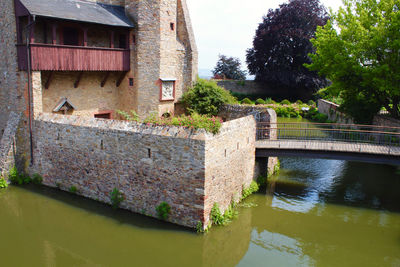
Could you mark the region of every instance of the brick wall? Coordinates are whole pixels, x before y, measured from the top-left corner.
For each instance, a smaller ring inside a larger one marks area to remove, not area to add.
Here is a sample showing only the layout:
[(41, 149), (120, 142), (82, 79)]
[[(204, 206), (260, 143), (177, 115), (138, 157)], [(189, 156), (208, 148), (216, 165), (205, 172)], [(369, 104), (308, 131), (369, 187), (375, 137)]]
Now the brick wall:
[[(194, 228), (198, 221), (209, 222), (210, 205), (217, 200), (223, 209), (230, 203), (232, 195), (241, 193), (242, 185), (250, 183), (253, 177), (255, 148), (254, 143), (255, 120), (251, 117), (235, 120), (224, 124), (219, 135), (206, 134), (203, 130), (194, 132), (188, 129), (173, 127), (156, 127), (141, 125), (131, 122), (108, 120), (98, 120), (72, 116), (64, 116), (53, 114), (40, 114), (34, 122), (35, 157), (34, 168), (30, 171), (42, 174), (46, 185), (68, 191), (71, 186), (77, 186), (79, 195), (109, 203), (109, 193), (117, 186), (125, 195), (127, 200), (122, 203), (122, 208), (156, 217), (155, 207), (165, 200), (171, 205), (172, 210), (169, 221)], [(225, 159), (225, 148), (228, 152)]]

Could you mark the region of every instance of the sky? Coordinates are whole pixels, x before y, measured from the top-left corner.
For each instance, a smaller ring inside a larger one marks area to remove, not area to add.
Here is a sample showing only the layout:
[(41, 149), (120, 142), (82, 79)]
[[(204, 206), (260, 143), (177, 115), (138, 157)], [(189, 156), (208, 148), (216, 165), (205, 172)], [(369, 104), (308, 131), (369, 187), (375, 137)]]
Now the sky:
[[(280, 4), (285, 2), (285, 0), (186, 0), (188, 5), (199, 53), (199, 70), (206, 69), (211, 71), (215, 67), (219, 54), (223, 54), (229, 56), (237, 57), (241, 60), (243, 69), (247, 69), (245, 61), (246, 50), (252, 47), (252, 43), (258, 24), (262, 22), (263, 15), (267, 14), (268, 10), (278, 8)], [(341, 0), (320, 0), (327, 8), (331, 7), (335, 12), (341, 5)]]

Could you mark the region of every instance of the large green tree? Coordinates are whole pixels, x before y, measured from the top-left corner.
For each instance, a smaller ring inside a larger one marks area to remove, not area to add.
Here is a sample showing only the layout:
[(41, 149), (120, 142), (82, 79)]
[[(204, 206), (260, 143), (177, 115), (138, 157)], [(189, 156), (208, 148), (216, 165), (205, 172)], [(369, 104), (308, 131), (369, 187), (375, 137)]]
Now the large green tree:
[(337, 13), (331, 15), (331, 20), (323, 27), (319, 27), (315, 38), (312, 42), (316, 49), (316, 53), (310, 55), (313, 63), (308, 66), (310, 70), (317, 71), (328, 78), (332, 83), (328, 90), (331, 94), (339, 95), (343, 98), (342, 111), (352, 116), (359, 122), (369, 122), (381, 107), (385, 107), (393, 117), (400, 118), (400, 14), (399, 10), (400, 0), (344, 0), (344, 7), (339, 9)]

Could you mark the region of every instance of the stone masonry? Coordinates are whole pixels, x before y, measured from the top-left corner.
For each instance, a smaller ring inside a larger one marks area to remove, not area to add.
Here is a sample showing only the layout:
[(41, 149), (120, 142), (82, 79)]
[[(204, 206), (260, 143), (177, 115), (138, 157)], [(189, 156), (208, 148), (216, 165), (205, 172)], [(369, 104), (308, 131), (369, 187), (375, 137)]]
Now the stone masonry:
[(108, 194), (116, 187), (124, 193), (126, 199), (121, 206), (132, 211), (156, 217), (156, 206), (165, 201), (173, 208), (168, 221), (194, 228), (199, 221), (207, 226), (212, 205), (217, 202), (222, 210), (226, 209), (233, 199), (238, 200), (243, 186), (248, 186), (253, 178), (255, 150), (255, 119), (251, 116), (224, 123), (219, 134), (215, 135), (207, 133), (203, 130), (195, 131), (189, 129), (174, 127), (156, 127), (124, 121), (100, 120), (74, 116), (65, 116), (53, 114), (39, 114), (34, 122), (35, 144), (34, 155), (35, 161), (31, 173), (36, 172), (43, 175), (45, 185), (68, 191), (71, 186), (76, 186), (80, 195), (107, 203), (111, 202)]
[(20, 122), (21, 114), (16, 113), (11, 111), (9, 118), (5, 131), (3, 135), (0, 139), (0, 177), (4, 177), (7, 178), (10, 169), (14, 164), (14, 159), (16, 151), (16, 138), (18, 126)]

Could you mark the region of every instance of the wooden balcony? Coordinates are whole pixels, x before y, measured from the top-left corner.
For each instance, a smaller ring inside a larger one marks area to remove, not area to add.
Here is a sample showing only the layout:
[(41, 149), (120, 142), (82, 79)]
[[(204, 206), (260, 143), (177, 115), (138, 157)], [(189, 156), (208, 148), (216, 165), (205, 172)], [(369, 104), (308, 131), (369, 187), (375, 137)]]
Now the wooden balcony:
[[(31, 44), (31, 67), (33, 71), (130, 71), (130, 50), (128, 49), (105, 48), (93, 47), (44, 44)], [(18, 45), (18, 59), (19, 67), (22, 71), (27, 69), (27, 54), (25, 45)]]

